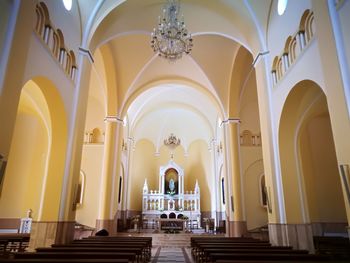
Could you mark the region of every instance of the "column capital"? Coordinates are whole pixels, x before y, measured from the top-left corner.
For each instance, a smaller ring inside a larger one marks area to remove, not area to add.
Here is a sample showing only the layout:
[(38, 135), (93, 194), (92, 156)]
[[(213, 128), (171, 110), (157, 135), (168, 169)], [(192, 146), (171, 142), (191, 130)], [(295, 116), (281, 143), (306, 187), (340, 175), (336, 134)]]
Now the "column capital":
[(104, 118), (104, 122), (114, 122), (120, 124), (124, 124), (123, 120), (120, 118), (116, 116), (107, 116)]
[(237, 124), (241, 123), (241, 122), (240, 118), (229, 118), (227, 119), (222, 121), (221, 124), (221, 125), (226, 124), (236, 123)]
[(93, 64), (94, 63), (94, 59), (89, 49), (84, 49), (86, 48), (79, 47), (79, 53), (88, 58), (91, 64)]

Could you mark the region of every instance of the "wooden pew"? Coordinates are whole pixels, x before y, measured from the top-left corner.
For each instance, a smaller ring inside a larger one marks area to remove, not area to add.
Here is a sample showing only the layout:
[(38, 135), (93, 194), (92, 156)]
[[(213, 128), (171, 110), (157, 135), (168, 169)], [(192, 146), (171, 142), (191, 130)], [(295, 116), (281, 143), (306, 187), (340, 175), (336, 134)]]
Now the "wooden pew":
[(226, 253), (210, 253), (208, 262), (216, 262), (219, 260), (228, 260), (230, 263), (234, 260), (239, 260), (240, 262), (244, 262), (248, 260), (253, 261), (271, 261), (280, 262), (284, 261), (303, 262), (316, 262), (329, 261), (329, 257), (317, 255), (307, 254), (288, 254), (264, 253), (266, 254), (259, 253), (255, 253), (257, 254), (246, 252), (248, 253), (232, 253), (228, 252)]
[[(130, 262), (126, 259), (76, 259), (67, 259), (55, 258), (51, 259), (50, 257), (49, 262), (56, 263), (126, 263)], [(7, 258), (1, 259), (0, 257), (0, 262), (3, 263), (32, 263), (37, 262), (41, 263), (42, 262), (48, 262), (48, 259), (44, 258), (16, 259), (11, 259)]]
[(254, 254), (262, 254), (266, 255), (267, 254), (293, 254), (308, 255), (308, 251), (304, 250), (279, 249), (273, 249), (273, 247), (269, 248), (247, 248), (243, 250), (242, 248), (206, 248), (202, 250), (201, 259), (198, 261), (209, 262), (210, 260), (210, 255), (214, 253), (220, 253), (239, 254), (245, 253)]
[(7, 233), (5, 234), (1, 233), (0, 236), (0, 256), (8, 254), (8, 252), (20, 252), (25, 251), (29, 244), (30, 234), (19, 234), (15, 233), (11, 234), (12, 233)]
[(67, 260), (76, 259), (82, 260), (89, 259), (97, 259), (101, 260), (106, 259), (126, 259), (130, 262), (136, 262), (136, 253), (118, 252), (76, 252), (21, 252), (13, 254), (14, 259), (45, 259), (51, 262), (52, 259), (69, 259)]
[(65, 246), (48, 248), (37, 248), (36, 251), (40, 253), (44, 252), (47, 253), (56, 253), (60, 252), (60, 253), (81, 252), (98, 252), (119, 253), (124, 253), (122, 252), (130, 253), (134, 253), (136, 256), (136, 260), (137, 262), (146, 261), (147, 257), (146, 258), (147, 255), (143, 253), (143, 247), (105, 247), (85, 246), (86, 247), (70, 246), (69, 245)]
[(267, 242), (249, 238), (231, 238), (221, 237), (217, 238), (197, 237), (192, 237), (191, 242), (192, 252), (197, 263), (198, 262), (214, 262), (226, 260), (229, 262), (233, 261), (240, 262), (253, 261), (251, 262), (272, 261), (274, 262), (279, 261), (288, 261), (292, 262), (299, 261), (311, 261), (316, 262), (329, 260), (329, 258), (327, 257), (311, 255), (305, 250), (293, 250), (292, 247), (274, 246)]
[[(97, 247), (122, 247), (120, 248), (137, 247), (142, 248), (142, 252), (143, 258), (148, 259), (146, 260), (150, 259), (151, 255), (152, 241), (145, 241), (137, 240), (139, 241), (122, 240), (118, 241), (114, 240), (108, 241), (97, 241), (91, 240), (93, 241), (76, 241), (70, 244), (64, 246), (79, 247), (92, 247), (90, 246)], [(62, 245), (52, 245), (52, 247), (62, 247)]]
[(122, 247), (126, 247), (136, 245), (136, 244), (141, 245), (144, 247), (144, 252), (145, 258), (150, 259), (151, 257), (152, 241), (152, 237), (141, 237), (109, 236), (105, 237), (101, 236), (93, 236), (89, 237), (77, 240), (74, 240), (70, 245), (78, 246), (83, 245), (106, 246), (110, 246), (118, 244)]

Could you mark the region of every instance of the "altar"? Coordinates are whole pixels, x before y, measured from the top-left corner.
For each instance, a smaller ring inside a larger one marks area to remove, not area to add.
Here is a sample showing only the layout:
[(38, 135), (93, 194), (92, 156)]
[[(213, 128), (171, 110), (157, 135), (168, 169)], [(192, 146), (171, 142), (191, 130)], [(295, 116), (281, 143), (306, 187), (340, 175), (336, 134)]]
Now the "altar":
[(166, 166), (160, 166), (159, 179), (159, 188), (156, 190), (149, 190), (147, 180), (146, 178), (143, 187), (142, 210), (142, 215), (143, 219), (151, 220), (155, 220), (159, 222), (159, 228), (161, 229), (163, 224), (166, 228), (171, 223), (160, 223), (163, 222), (172, 222), (173, 227), (184, 230), (184, 222), (191, 221), (191, 225), (195, 222), (198, 227), (200, 227), (200, 189), (197, 179), (193, 190), (188, 191), (184, 191), (184, 170), (171, 159)]

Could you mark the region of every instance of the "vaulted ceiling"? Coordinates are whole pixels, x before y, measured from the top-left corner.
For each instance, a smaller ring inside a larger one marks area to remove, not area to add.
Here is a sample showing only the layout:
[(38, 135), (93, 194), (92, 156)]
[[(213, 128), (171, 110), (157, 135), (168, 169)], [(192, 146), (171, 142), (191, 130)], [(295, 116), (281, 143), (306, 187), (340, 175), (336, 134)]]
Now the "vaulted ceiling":
[[(155, 0), (128, 0), (126, 1), (103, 1), (95, 19), (91, 21), (90, 48), (100, 60), (96, 64), (97, 70), (104, 81), (103, 93), (107, 111), (105, 115), (116, 115), (120, 118), (128, 117), (132, 135), (136, 138), (148, 138), (157, 146), (167, 133), (176, 132), (189, 143), (197, 138), (209, 142), (213, 137), (218, 118), (228, 118), (231, 112), (238, 112), (237, 108), (243, 82), (252, 66), (253, 52), (259, 44), (254, 22), (250, 14), (252, 10), (260, 8), (264, 11), (256, 16), (262, 20), (266, 20), (265, 12), (272, 1), (194, 0), (181, 0), (181, 8), (187, 28), (192, 34), (194, 43), (193, 52), (172, 64), (156, 55), (150, 47), (150, 36), (165, 1)], [(78, 0), (83, 13), (93, 11), (86, 1)], [(98, 89), (97, 85), (91, 85), (90, 94), (96, 94), (92, 89)], [(84, 21), (89, 22), (87, 16)], [(248, 54), (243, 57), (241, 53)]]

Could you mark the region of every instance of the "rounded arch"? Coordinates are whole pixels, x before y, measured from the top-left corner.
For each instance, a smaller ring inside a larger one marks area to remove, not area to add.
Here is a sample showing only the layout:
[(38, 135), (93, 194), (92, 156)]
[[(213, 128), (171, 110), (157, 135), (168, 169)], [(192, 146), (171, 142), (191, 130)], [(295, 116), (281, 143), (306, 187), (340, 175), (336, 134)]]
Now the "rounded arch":
[(264, 173), (263, 159), (259, 158), (251, 162), (249, 166), (245, 169), (243, 173), (244, 183), (244, 198), (245, 208), (247, 223), (247, 229), (253, 229), (264, 226), (268, 223), (268, 219), (266, 207), (262, 206), (261, 203), (262, 198), (261, 195), (261, 177)]
[(120, 112), (120, 116), (125, 116), (128, 109), (133, 101), (143, 93), (149, 89), (163, 84), (182, 84), (190, 88), (193, 88), (204, 94), (206, 96), (212, 101), (214, 106), (217, 108), (220, 115), (220, 118), (224, 119), (224, 116), (226, 116), (223, 106), (219, 100), (209, 91), (204, 87), (203, 86), (188, 79), (170, 77), (166, 79), (160, 79), (152, 81), (151, 81), (140, 87), (131, 94), (130, 95), (124, 102), (121, 108)]
[(55, 218), (56, 220), (58, 213), (60, 196), (61, 194), (61, 188), (64, 171), (66, 150), (68, 134), (68, 122), (63, 100), (57, 88), (51, 80), (41, 76), (37, 76), (32, 79), (38, 86), (44, 95), (47, 103), (50, 114), (51, 127), (50, 146), (50, 153), (48, 167), (48, 172), (46, 181), (45, 194), (43, 204), (42, 220)]
[(298, 83), (292, 88), (287, 97), (284, 104), (281, 116), (279, 130), (279, 147), (281, 163), (281, 168), (286, 210), (287, 221), (292, 223), (327, 222), (331, 224), (337, 222), (346, 221), (346, 219), (336, 156), (332, 130), (328, 109), (327, 98), (322, 89), (318, 84), (310, 80), (303, 80)]
[[(18, 118), (16, 122), (16, 127), (22, 127), (20, 133), (15, 127), (9, 158), (9, 162), (17, 164), (7, 172), (15, 174), (11, 180), (17, 180), (20, 184), (27, 182), (28, 186), (18, 187), (18, 197), (21, 193), (28, 197), (22, 202), (25, 205), (31, 204), (34, 212), (35, 220), (57, 220), (58, 216), (59, 202), (61, 195), (61, 188), (64, 169), (67, 138), (67, 119), (62, 99), (56, 87), (49, 79), (38, 76), (26, 81), (22, 89), (20, 102), (17, 114)], [(15, 205), (13, 209), (17, 209), (18, 214), (21, 209)], [(22, 172), (20, 172), (21, 167), (28, 167)], [(34, 183), (38, 185), (31, 187), (30, 185)], [(40, 128), (41, 123), (44, 128)], [(20, 115), (22, 111), (24, 114)]]

